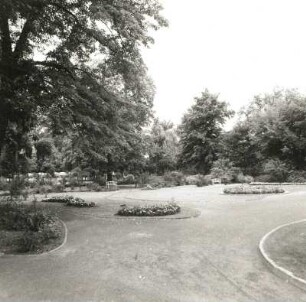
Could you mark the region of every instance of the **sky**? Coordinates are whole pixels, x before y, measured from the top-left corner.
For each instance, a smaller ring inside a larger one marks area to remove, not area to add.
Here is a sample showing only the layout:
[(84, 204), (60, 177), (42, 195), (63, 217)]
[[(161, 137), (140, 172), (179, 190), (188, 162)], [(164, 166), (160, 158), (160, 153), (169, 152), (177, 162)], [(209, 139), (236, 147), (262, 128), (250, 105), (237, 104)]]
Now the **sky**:
[[(219, 99), (228, 102), (231, 108), (237, 111), (251, 101), (254, 95), (271, 92), (276, 88), (298, 88), (302, 93), (306, 93), (306, 0), (160, 0), (164, 8), (161, 14), (169, 20), (169, 27), (153, 33), (155, 44), (143, 51), (143, 56), (149, 72), (156, 86), (156, 94), (154, 102), (154, 109), (156, 116), (163, 120), (170, 120), (176, 124), (180, 123), (182, 116), (193, 103), (194, 97), (198, 96), (207, 88), (210, 92), (219, 94)], [(230, 121), (227, 126), (230, 127), (235, 121)]]

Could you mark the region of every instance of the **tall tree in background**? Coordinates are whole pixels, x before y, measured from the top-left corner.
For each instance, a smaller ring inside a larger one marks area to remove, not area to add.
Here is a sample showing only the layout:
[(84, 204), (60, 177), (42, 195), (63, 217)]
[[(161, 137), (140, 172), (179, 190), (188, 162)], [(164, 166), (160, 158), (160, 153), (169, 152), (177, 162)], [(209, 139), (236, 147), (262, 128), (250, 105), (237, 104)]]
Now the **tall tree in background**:
[(160, 121), (157, 119), (155, 119), (152, 126), (150, 133), (147, 137), (148, 145), (148, 167), (150, 171), (158, 174), (162, 174), (167, 171), (175, 170), (177, 166), (177, 160), (179, 144), (178, 143), (178, 137), (177, 130), (173, 123), (164, 121)]
[[(29, 140), (28, 134), (38, 121), (44, 120), (44, 124), (56, 134), (83, 137), (82, 142), (92, 150), (92, 157), (99, 155), (104, 146), (112, 147), (118, 144), (124, 147), (129, 146), (129, 137), (135, 136), (150, 114), (154, 90), (151, 81), (147, 78), (146, 69), (140, 54), (141, 45), (148, 46), (153, 41), (148, 32), (151, 28), (156, 29), (166, 25), (165, 19), (160, 16), (161, 5), (155, 0), (122, 0), (118, 1), (108, 0), (71, 0), (67, 1), (55, 0), (1, 0), (0, 9), (0, 150), (2, 162), (10, 146), (17, 159), (24, 153)], [(105, 159), (105, 151), (101, 156)]]
[(220, 136), (222, 132), (222, 125), (225, 123), (226, 119), (233, 115), (233, 111), (229, 110), (227, 104), (218, 100), (218, 96), (212, 94), (207, 90), (204, 91), (200, 97), (195, 97), (195, 103), (184, 116), (180, 129), (180, 135), (181, 151), (179, 160), (181, 166), (187, 169), (202, 173), (208, 173), (213, 163), (217, 158), (220, 147)]
[(255, 175), (266, 171), (270, 171), (272, 166), (280, 166), (281, 163), (294, 170), (306, 170), (306, 97), (302, 95), (295, 90), (277, 90), (272, 93), (256, 96), (253, 101), (245, 111), (243, 119), (226, 136), (224, 141), (226, 153), (224, 157), (227, 157), (238, 167), (242, 168), (245, 172)]

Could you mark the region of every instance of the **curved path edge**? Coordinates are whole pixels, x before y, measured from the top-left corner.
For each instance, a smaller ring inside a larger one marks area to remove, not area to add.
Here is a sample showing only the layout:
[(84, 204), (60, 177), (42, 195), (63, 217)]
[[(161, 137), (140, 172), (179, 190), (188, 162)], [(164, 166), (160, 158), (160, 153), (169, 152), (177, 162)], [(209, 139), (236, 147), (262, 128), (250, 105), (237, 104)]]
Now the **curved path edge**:
[(64, 239), (60, 245), (48, 251), (42, 253), (36, 254), (0, 254), (0, 258), (1, 256), (4, 257), (39, 257), (51, 254), (55, 252), (60, 249), (66, 244), (68, 236), (68, 229), (65, 223), (65, 222), (60, 219), (59, 220), (62, 224), (64, 228)]
[(303, 290), (306, 291), (306, 280), (302, 278), (298, 277), (292, 272), (277, 264), (268, 254), (265, 249), (265, 244), (266, 242), (272, 234), (283, 228), (296, 224), (306, 222), (306, 218), (302, 220), (296, 221), (278, 226), (266, 234), (260, 241), (259, 246), (259, 250), (265, 261), (275, 274), (280, 277), (286, 279), (286, 281), (291, 283)]

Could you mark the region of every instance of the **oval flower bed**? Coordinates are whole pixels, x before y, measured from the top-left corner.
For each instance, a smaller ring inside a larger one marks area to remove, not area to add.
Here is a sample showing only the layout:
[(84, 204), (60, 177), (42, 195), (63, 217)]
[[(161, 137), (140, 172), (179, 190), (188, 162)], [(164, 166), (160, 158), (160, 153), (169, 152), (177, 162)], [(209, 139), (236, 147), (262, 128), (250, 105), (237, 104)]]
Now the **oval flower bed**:
[(117, 215), (126, 216), (161, 216), (172, 215), (176, 214), (180, 212), (180, 208), (177, 204), (173, 203), (169, 203), (164, 205), (142, 206), (127, 207), (125, 206), (120, 209), (117, 213)]
[(283, 188), (277, 187), (257, 186), (239, 186), (235, 187), (225, 188), (223, 192), (226, 194), (268, 194), (279, 193), (283, 193), (285, 192)]
[(42, 202), (51, 202), (64, 203), (68, 206), (81, 207), (94, 207), (96, 203), (92, 202), (88, 202), (82, 199), (82, 198), (70, 196), (54, 196), (56, 197), (46, 198), (48, 199), (43, 199)]

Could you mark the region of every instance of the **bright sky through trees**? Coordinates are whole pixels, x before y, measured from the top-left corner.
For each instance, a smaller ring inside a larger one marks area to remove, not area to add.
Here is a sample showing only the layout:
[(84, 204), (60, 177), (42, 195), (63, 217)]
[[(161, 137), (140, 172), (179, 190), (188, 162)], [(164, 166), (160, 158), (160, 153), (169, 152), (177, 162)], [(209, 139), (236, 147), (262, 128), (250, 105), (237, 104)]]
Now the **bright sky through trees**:
[(155, 111), (159, 118), (179, 123), (183, 114), (191, 105), (195, 96), (199, 96), (206, 87), (213, 93), (220, 93), (220, 99), (229, 102), (232, 108), (237, 111), (243, 106), (247, 105), (255, 94), (272, 91), (274, 87), (297, 88), (302, 92), (306, 93), (306, 2), (302, 0), (193, 0), (186, 1), (178, 0), (162, 0), (164, 8), (163, 14), (168, 20), (170, 24), (169, 28), (162, 29), (155, 34), (155, 44), (150, 49), (143, 52), (149, 72), (155, 83), (157, 91), (154, 104)]

